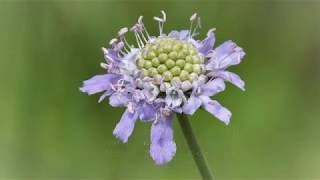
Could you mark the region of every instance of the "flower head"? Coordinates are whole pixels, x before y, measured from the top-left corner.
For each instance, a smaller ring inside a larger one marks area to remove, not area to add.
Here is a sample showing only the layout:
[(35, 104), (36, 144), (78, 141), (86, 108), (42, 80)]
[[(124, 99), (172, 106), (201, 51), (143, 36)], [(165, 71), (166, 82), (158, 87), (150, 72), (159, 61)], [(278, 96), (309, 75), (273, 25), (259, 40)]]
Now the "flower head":
[(231, 117), (231, 112), (216, 101), (209, 98), (225, 90), (225, 81), (229, 82), (244, 90), (244, 83), (239, 76), (226, 70), (229, 66), (238, 65), (246, 53), (232, 41), (226, 41), (221, 45), (214, 49), (213, 46), (215, 41), (214, 28), (208, 31), (207, 36), (204, 40), (200, 41), (193, 38), (198, 34), (197, 29), (201, 27), (200, 18), (197, 14), (193, 14), (190, 19), (191, 24), (189, 30), (172, 31), (166, 35), (163, 31), (164, 25), (166, 21), (166, 15), (164, 11), (161, 11), (163, 17), (153, 17), (159, 23), (159, 36), (151, 36), (148, 32), (143, 22), (143, 17), (140, 16), (137, 23), (130, 28), (134, 35), (136, 40), (136, 46), (129, 43), (126, 39), (125, 34), (130, 30), (127, 28), (121, 28), (117, 34), (117, 37), (110, 41), (111, 48), (102, 48), (106, 62), (101, 64), (102, 68), (106, 69), (106, 74), (95, 76), (88, 80), (84, 81), (83, 85), (80, 90), (90, 95), (97, 93), (104, 92), (100, 98), (99, 102), (109, 95), (109, 104), (114, 107), (127, 107), (119, 122), (112, 133), (123, 142), (127, 142), (133, 131), (136, 120), (139, 119), (144, 122), (148, 121), (152, 122), (150, 154), (156, 164), (164, 164), (170, 161), (174, 157), (176, 150), (176, 145), (173, 138), (172, 121), (174, 113), (194, 114), (196, 110), (202, 107), (218, 119), (228, 124)]

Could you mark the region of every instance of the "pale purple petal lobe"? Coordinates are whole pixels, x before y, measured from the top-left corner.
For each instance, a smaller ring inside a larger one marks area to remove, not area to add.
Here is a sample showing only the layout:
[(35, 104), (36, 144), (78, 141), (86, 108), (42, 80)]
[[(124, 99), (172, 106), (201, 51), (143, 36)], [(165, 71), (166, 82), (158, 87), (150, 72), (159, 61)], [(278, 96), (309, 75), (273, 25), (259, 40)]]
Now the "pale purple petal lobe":
[(191, 115), (195, 113), (198, 108), (200, 108), (201, 104), (202, 104), (201, 100), (197, 97), (193, 95), (191, 95), (187, 102), (184, 104), (183, 109), (183, 113)]
[(221, 104), (214, 100), (211, 100), (209, 97), (205, 96), (201, 96), (201, 97), (203, 104), (203, 108), (210, 113), (220, 120), (224, 122), (227, 126), (229, 124), (231, 116), (232, 115), (230, 111), (221, 105)]
[(152, 158), (155, 162), (158, 165), (162, 165), (167, 163), (172, 160), (176, 152), (176, 145), (173, 138), (172, 119), (172, 115), (170, 116), (166, 116), (162, 115), (160, 118), (159, 122), (157, 122), (152, 125), (151, 132), (151, 137), (150, 154)]
[(129, 101), (129, 97), (125, 94), (119, 93), (115, 93), (111, 95), (109, 99), (109, 104), (113, 107), (122, 107), (127, 105)]
[(83, 86), (79, 90), (90, 95), (104, 91), (110, 89), (110, 85), (116, 81), (121, 78), (121, 75), (115, 74), (106, 74), (104, 75), (97, 75), (88, 80), (86, 80), (83, 82)]
[(189, 32), (188, 30), (183, 30), (179, 31), (172, 31), (167, 35), (170, 37), (175, 38), (181, 40), (186, 40), (188, 38)]
[(147, 121), (151, 121), (156, 119), (156, 115), (157, 111), (155, 107), (151, 104), (144, 102), (146, 103), (143, 103), (139, 109), (139, 116), (140, 120), (144, 122)]
[(206, 56), (210, 51), (211, 50), (212, 50), (215, 40), (215, 36), (213, 32), (209, 32), (206, 39), (204, 39), (201, 43), (199, 49), (198, 47), (199, 52), (200, 52), (204, 55)]
[(220, 78), (216, 78), (213, 80), (209, 81), (201, 87), (202, 93), (204, 95), (208, 96), (212, 96), (216, 94), (225, 90), (225, 85), (224, 81)]
[(115, 136), (124, 143), (125, 143), (129, 140), (128, 139), (132, 133), (135, 125), (135, 123), (138, 117), (137, 113), (130, 113), (127, 109), (122, 116), (120, 120), (116, 126), (113, 132), (114, 137)]
[(213, 50), (210, 61), (209, 62), (206, 67), (207, 69), (212, 70), (225, 69), (229, 67), (229, 66), (236, 65), (240, 63), (245, 54), (242, 48), (238, 47), (234, 42), (230, 41), (227, 41), (225, 42), (215, 49)]
[(101, 95), (98, 101), (99, 103), (103, 101), (106, 97), (111, 95), (114, 91), (111, 89), (108, 90)]
[(239, 88), (244, 91), (246, 89), (244, 88), (245, 84), (244, 82), (237, 74), (227, 71), (220, 71), (215, 73), (215, 76), (219, 77), (233, 84)]

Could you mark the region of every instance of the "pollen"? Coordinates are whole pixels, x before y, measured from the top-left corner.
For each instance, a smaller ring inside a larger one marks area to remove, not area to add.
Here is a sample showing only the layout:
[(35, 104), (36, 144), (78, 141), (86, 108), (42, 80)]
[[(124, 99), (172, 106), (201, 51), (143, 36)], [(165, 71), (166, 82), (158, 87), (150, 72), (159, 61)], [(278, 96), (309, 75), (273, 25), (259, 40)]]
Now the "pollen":
[(159, 74), (165, 82), (169, 82), (175, 77), (179, 78), (182, 81), (188, 80), (191, 82), (196, 80), (199, 75), (204, 73), (204, 69), (202, 68), (204, 64), (204, 57), (200, 54), (195, 46), (190, 43), (185, 41), (172, 38), (164, 37), (166, 38), (161, 37), (150, 43), (146, 44), (140, 53), (138, 57), (137, 64), (142, 73), (142, 77), (158, 78)]

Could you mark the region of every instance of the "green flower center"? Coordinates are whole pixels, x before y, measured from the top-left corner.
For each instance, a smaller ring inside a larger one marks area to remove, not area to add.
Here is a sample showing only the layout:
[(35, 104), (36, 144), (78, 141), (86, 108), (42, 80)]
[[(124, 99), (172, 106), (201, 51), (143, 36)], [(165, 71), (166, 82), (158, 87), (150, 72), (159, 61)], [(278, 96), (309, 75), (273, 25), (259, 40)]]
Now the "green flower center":
[(188, 80), (191, 82), (197, 80), (198, 76), (204, 73), (204, 71), (201, 67), (204, 62), (204, 58), (192, 44), (185, 41), (175, 39), (171, 38), (158, 38), (155, 42), (147, 44), (140, 54), (137, 63), (138, 67), (142, 72), (142, 77), (150, 77), (159, 80), (155, 83), (160, 83), (159, 81), (163, 78), (165, 82), (170, 82), (174, 77), (178, 77), (182, 82)]

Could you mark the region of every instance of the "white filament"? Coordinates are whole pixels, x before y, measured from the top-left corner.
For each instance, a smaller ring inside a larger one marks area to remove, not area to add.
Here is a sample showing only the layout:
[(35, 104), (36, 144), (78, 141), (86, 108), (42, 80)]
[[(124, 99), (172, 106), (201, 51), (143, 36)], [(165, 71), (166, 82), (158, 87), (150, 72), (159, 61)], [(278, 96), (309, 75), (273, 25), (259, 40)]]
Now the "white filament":
[(164, 24), (166, 21), (166, 13), (162, 10), (161, 12), (163, 16), (162, 18), (156, 17), (154, 17), (154, 20), (158, 21), (159, 25), (159, 32), (160, 36), (161, 36), (163, 32), (163, 28)]

